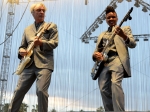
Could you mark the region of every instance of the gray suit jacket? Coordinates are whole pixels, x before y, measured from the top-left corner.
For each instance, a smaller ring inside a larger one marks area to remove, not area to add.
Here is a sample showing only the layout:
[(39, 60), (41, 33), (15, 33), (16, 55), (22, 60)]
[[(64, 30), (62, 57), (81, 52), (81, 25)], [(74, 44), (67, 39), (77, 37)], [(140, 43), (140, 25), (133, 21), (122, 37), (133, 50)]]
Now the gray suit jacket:
[[(54, 49), (57, 47), (58, 43), (58, 33), (56, 24), (52, 23), (51, 24), (50, 29), (46, 31), (41, 38), (43, 42), (42, 46), (38, 46), (33, 49), (33, 53), (32, 56), (31, 61), (34, 62), (36, 67), (39, 68), (45, 68), (53, 70), (54, 68), (53, 50)], [(19, 49), (22, 48), (27, 49), (27, 48), (34, 39), (35, 38), (35, 34), (39, 31), (36, 31), (35, 24), (33, 24), (31, 25), (26, 28), (25, 27), (24, 33), (22, 38), (21, 47), (20, 45)], [(45, 23), (42, 23), (42, 24), (39, 29), (44, 25), (48, 23), (43, 22)], [(32, 64), (29, 64), (25, 67), (27, 68)], [(18, 53), (18, 58), (22, 58), (21, 57)]]
[[(128, 47), (131, 48), (135, 48), (136, 44), (135, 40), (132, 34), (132, 32), (129, 26), (124, 26), (126, 27), (122, 27), (122, 29), (126, 35), (127, 35), (129, 39), (129, 43), (126, 43), (123, 39), (123, 38), (117, 35), (114, 37), (114, 44), (115, 42), (117, 52), (121, 62), (123, 66), (125, 71), (124, 73), (124, 77), (131, 77), (130, 63), (130, 59), (128, 51)], [(98, 45), (101, 41), (103, 37), (106, 32), (107, 31), (103, 32), (99, 35), (97, 42), (96, 48), (94, 52), (97, 51), (98, 51)]]

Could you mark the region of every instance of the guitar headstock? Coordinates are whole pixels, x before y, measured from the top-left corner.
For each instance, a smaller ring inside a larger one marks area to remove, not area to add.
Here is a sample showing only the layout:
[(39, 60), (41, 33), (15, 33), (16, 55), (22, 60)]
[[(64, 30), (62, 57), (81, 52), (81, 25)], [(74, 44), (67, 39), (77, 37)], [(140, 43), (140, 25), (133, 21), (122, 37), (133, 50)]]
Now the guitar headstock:
[(119, 25), (120, 27), (123, 23), (124, 22), (128, 20), (131, 20), (132, 18), (130, 15), (133, 10), (133, 7), (131, 7), (131, 8), (125, 16)]

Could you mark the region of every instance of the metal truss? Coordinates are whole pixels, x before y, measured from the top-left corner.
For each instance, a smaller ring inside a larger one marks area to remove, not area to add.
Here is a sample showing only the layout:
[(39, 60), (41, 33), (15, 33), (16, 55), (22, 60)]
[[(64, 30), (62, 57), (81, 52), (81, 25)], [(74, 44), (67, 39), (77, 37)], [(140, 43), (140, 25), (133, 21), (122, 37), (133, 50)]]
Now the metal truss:
[[(105, 20), (105, 9), (96, 19), (93, 23), (92, 25), (91, 23), (91, 25), (84, 33), (80, 38), (82, 42), (87, 43), (89, 43), (89, 40), (94, 40), (95, 43), (97, 40), (97, 36), (91, 37), (90, 36), (92, 33), (93, 32), (100, 26), (98, 25), (103, 23), (103, 20)], [(135, 0), (135, 2), (134, 6), (136, 7), (140, 7), (141, 4), (143, 7), (142, 11), (144, 12), (148, 12), (146, 11), (150, 10), (150, 5), (142, 0)], [(112, 0), (109, 5), (109, 6), (113, 6), (116, 10), (117, 6), (117, 5), (115, 4), (120, 3), (124, 0)], [(150, 35), (148, 34), (141, 34), (141, 36), (140, 37), (144, 35)], [(126, 1), (130, 2), (133, 0), (127, 0)], [(136, 34), (135, 36), (137, 36)]]
[[(135, 39), (135, 41), (139, 41), (140, 38), (143, 38), (144, 41), (148, 41), (148, 38), (150, 38), (150, 34), (141, 34), (137, 35), (133, 35)], [(93, 40), (95, 44), (97, 42), (98, 36), (93, 36), (95, 37), (89, 37), (83, 42), (86, 44), (90, 43), (89, 42), (89, 40)]]

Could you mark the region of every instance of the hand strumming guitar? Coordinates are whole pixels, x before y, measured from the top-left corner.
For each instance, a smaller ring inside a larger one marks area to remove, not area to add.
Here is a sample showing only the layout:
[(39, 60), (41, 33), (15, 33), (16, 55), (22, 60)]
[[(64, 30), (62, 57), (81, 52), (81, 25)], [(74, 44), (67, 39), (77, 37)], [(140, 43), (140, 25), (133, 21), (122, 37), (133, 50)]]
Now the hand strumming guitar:
[(27, 51), (25, 49), (21, 48), (19, 50), (19, 54), (23, 57), (27, 55)]
[(42, 41), (39, 37), (35, 37), (34, 42), (34, 46), (41, 46), (42, 45)]
[(102, 54), (103, 53), (97, 52), (96, 51), (93, 55), (95, 59), (96, 57), (96, 61), (100, 61), (104, 60), (104, 58)]

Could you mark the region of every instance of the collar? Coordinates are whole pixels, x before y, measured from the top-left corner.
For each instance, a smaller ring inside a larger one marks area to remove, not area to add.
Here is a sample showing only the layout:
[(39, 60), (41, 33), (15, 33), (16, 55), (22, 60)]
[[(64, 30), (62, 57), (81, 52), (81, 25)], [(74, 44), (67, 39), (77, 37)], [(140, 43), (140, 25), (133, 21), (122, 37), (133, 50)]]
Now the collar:
[(44, 22), (36, 23), (37, 22), (34, 23), (35, 25), (37, 31), (38, 29), (41, 25), (42, 24), (45, 22), (43, 21)]

